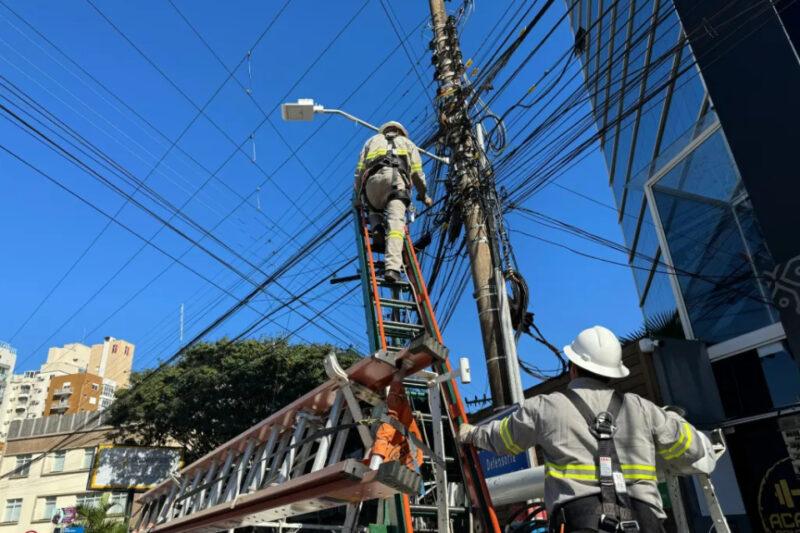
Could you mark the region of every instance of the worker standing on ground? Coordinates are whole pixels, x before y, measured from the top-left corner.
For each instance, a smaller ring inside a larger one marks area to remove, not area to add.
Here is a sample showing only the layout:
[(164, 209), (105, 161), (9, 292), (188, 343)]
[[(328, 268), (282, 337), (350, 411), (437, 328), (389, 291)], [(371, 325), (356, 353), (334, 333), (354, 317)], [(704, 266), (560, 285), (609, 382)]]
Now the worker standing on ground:
[(610, 379), (626, 377), (630, 373), (621, 361), (621, 344), (610, 330), (599, 325), (581, 332), (564, 351), (570, 361), (570, 382), (566, 391), (528, 398), (518, 411), (503, 419), (481, 426), (463, 425), (459, 431), (459, 441), (502, 454), (518, 454), (535, 445), (541, 446), (545, 461), (545, 504), (550, 516), (550, 530), (555, 533), (604, 531), (641, 532), (663, 532), (664, 509), (657, 486), (656, 459), (668, 464), (672, 471), (685, 474), (708, 473), (715, 467), (715, 457), (709, 440), (675, 412), (663, 409), (633, 393), (619, 395), (609, 384)]
[(418, 149), (414, 143), (408, 139), (408, 133), (403, 125), (398, 122), (390, 121), (381, 126), (379, 133), (370, 138), (365, 144), (361, 152), (355, 172), (355, 196), (354, 201), (356, 205), (365, 204), (368, 208), (374, 246), (378, 250), (385, 246), (385, 269), (384, 278), (389, 282), (395, 283), (400, 280), (403, 241), (405, 234), (405, 222), (406, 210), (411, 202), (410, 192), (413, 184), (418, 191), (417, 198), (428, 206), (433, 204), (432, 199), (426, 195), (427, 186)]

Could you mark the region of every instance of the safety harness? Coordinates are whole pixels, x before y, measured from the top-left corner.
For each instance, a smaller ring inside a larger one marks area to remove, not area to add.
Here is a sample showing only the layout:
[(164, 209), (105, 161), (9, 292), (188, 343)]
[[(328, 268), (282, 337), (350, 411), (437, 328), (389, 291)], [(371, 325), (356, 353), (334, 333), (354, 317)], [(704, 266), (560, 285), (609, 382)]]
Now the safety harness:
[[(369, 179), (382, 168), (393, 168), (392, 187), (392, 191), (387, 200), (398, 199), (408, 206), (412, 200), (409, 193), (411, 187), (410, 174), (410, 170), (407, 158), (404, 158), (397, 154), (395, 143), (396, 136), (383, 134), (387, 142), (388, 146), (386, 154), (376, 158), (366, 166), (361, 184), (361, 189), (360, 193), (363, 200), (372, 210), (378, 212), (382, 210), (371, 204), (366, 194), (366, 184)], [(401, 179), (403, 180), (404, 188), (400, 187)]]
[(622, 397), (614, 391), (608, 407), (596, 415), (586, 402), (573, 389), (566, 389), (565, 395), (586, 421), (593, 436), (597, 439), (598, 451), (595, 460), (600, 485), (601, 505), (601, 514), (599, 519), (598, 532), (623, 532), (630, 533), (640, 531), (640, 526), (633, 514), (631, 502), (614, 441), (614, 436), (617, 430), (615, 423), (623, 402)]

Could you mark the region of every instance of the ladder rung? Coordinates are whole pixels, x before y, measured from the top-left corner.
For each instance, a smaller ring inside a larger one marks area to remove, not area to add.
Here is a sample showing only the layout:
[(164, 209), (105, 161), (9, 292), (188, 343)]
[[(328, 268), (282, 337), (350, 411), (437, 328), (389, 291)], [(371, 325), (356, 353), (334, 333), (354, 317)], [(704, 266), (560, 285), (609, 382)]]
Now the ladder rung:
[(381, 306), (385, 306), (385, 307), (402, 309), (417, 310), (417, 303), (409, 300), (394, 299), (392, 298), (381, 298), (380, 300)]
[[(436, 514), (438, 511), (438, 507), (434, 505), (415, 505), (413, 504), (409, 506), (412, 513), (427, 514)], [(456, 506), (450, 506), (449, 510), (451, 514), (461, 514), (466, 512), (468, 510), (464, 507)]]
[(405, 281), (392, 282), (388, 282), (381, 277), (376, 278), (378, 285), (384, 287), (388, 287), (395, 288), (406, 291), (410, 291), (411, 287), (409, 283)]
[(397, 336), (396, 333), (403, 337), (408, 335), (412, 338), (417, 336), (417, 335), (425, 330), (424, 326), (420, 324), (412, 324), (387, 320), (384, 320), (383, 323), (385, 331), (387, 335)]

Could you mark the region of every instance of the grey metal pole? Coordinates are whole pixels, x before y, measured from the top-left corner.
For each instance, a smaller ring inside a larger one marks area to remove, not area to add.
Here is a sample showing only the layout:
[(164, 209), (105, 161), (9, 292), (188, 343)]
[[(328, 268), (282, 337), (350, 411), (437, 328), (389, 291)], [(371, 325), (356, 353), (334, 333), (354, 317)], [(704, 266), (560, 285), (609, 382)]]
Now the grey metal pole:
[[(379, 131), (378, 127), (355, 116), (349, 113), (339, 109), (322, 108), (315, 111), (316, 112), (327, 114), (334, 114), (342, 116), (356, 123), (374, 131)], [(437, 155), (418, 147), (419, 152), (429, 157), (448, 165), (450, 163), (449, 159)]]
[(433, 50), (436, 58), (437, 100), (439, 107), (437, 111), (442, 131), (446, 132), (444, 142), (451, 150), (451, 170), (458, 178), (458, 193), (462, 196), (461, 215), (465, 228), (475, 298), (477, 306), (490, 387), (494, 407), (501, 407), (512, 403), (513, 395), (505, 361), (505, 353), (500, 325), (497, 289), (494, 278), (494, 266), (491, 252), (494, 236), (488, 229), (487, 218), (480, 201), (479, 172), (480, 151), (473, 133), (468, 115), (468, 109), (462, 89), (461, 74), (463, 70), (455, 25), (448, 22), (443, 0), (429, 0), (434, 32)]

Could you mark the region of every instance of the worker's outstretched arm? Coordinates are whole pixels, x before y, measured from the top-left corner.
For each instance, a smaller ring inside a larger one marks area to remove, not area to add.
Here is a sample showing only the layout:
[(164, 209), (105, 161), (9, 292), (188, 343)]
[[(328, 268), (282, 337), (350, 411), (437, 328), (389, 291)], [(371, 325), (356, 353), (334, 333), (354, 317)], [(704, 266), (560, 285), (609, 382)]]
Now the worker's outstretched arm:
[(526, 400), (521, 408), (503, 419), (479, 426), (464, 425), (459, 432), (459, 440), (463, 443), (468, 443), (482, 449), (505, 455), (516, 455), (537, 444), (539, 421), (540, 399), (535, 397)]
[(708, 449), (704, 445), (705, 438), (688, 422), (684, 418), (673, 412), (668, 412), (647, 401), (643, 400), (651, 420), (653, 431), (653, 436), (658, 456), (673, 470), (679, 473), (694, 473), (693, 463), (705, 457)]

